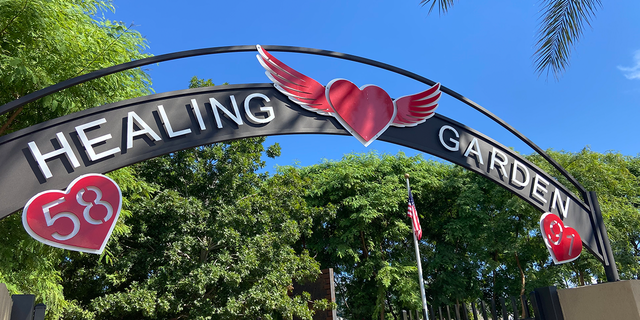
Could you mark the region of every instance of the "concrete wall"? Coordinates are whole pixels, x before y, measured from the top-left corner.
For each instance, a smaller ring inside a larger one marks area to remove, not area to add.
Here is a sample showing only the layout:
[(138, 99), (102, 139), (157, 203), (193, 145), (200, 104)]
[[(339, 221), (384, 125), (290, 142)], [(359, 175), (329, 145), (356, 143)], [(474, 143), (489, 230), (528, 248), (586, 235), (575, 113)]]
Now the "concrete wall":
[(0, 320), (10, 320), (11, 317), (12, 303), (13, 305), (11, 296), (8, 291), (6, 285), (0, 283)]
[(564, 318), (564, 320), (607, 320), (611, 319), (640, 320), (640, 280), (625, 281), (613, 282), (575, 288), (558, 290), (558, 294)]

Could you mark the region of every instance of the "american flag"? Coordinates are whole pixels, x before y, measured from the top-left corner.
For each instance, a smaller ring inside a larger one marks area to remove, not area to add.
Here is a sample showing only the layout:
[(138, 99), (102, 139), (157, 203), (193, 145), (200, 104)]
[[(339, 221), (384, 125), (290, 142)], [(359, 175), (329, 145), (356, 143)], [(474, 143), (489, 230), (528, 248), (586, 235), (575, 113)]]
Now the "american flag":
[(413, 227), (413, 229), (418, 240), (420, 240), (422, 235), (421, 225), (420, 225), (417, 211), (416, 209), (414, 200), (412, 195), (411, 190), (409, 190), (408, 203), (408, 209), (407, 216), (411, 218)]

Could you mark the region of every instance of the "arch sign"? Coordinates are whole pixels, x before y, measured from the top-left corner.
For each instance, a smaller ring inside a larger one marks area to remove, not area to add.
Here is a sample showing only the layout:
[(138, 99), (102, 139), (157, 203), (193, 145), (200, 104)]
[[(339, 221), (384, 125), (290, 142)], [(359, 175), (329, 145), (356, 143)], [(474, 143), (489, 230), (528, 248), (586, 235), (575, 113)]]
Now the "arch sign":
[[(500, 143), (460, 123), (436, 113), (441, 94), (446, 93), (480, 110), (513, 132), (552, 162), (545, 153), (527, 139), (486, 110), (444, 86), (401, 69), (360, 57), (313, 49), (275, 46), (239, 46), (194, 50), (149, 58), (105, 69), (61, 83), (26, 96), (0, 107), (0, 115), (44, 96), (82, 82), (129, 68), (184, 57), (225, 52), (258, 51), (257, 60), (246, 61), (256, 65), (256, 72), (265, 71), (271, 83), (231, 85), (191, 89), (151, 95), (92, 108), (55, 119), (0, 137), (0, 219), (27, 207), (26, 214), (40, 214), (45, 227), (41, 233), (58, 234), (58, 243), (73, 241), (72, 233), (82, 234), (84, 225), (103, 228), (105, 235), (117, 217), (114, 210), (110, 221), (100, 221), (94, 214), (83, 215), (84, 209), (90, 205), (102, 212), (101, 217), (120, 206), (119, 196), (106, 196), (105, 189), (114, 190), (107, 181), (103, 181), (95, 176), (148, 159), (187, 148), (219, 142), (250, 137), (289, 134), (327, 134), (350, 135), (367, 146), (376, 140), (391, 142), (434, 155), (482, 175), (522, 198), (542, 212), (548, 212), (553, 217), (541, 220), (541, 229), (553, 258), (558, 263), (575, 259), (583, 245), (602, 262), (609, 264), (604, 231), (594, 212), (595, 202), (583, 193), (584, 201), (550, 175)], [(330, 56), (368, 64), (409, 76), (427, 84), (422, 92), (410, 92), (394, 100), (380, 87), (370, 85), (359, 87), (346, 79), (336, 79), (326, 84), (321, 84), (277, 59), (268, 51), (288, 51)], [(47, 190), (67, 190), (45, 199), (29, 200)], [(66, 198), (75, 205), (51, 205), (51, 201)], [(77, 212), (61, 216), (72, 207), (77, 207)], [(97, 243), (92, 250), (98, 252), (103, 243)], [(87, 194), (78, 196), (78, 190), (87, 190)], [(102, 192), (88, 192), (92, 187)]]

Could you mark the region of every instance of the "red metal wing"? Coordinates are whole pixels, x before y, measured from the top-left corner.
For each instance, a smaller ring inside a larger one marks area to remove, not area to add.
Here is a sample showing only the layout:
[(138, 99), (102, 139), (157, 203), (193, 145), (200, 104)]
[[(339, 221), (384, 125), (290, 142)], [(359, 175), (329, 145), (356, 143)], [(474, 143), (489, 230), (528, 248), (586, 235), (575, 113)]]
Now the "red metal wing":
[(294, 102), (306, 109), (324, 115), (331, 115), (333, 111), (326, 98), (325, 91), (325, 87), (313, 79), (305, 75), (298, 72), (277, 59), (259, 45), (256, 46), (259, 53), (257, 57), (260, 63), (265, 69), (265, 73), (274, 84), (275, 88), (287, 96)]
[(415, 126), (426, 121), (429, 118), (433, 116), (438, 105), (438, 101), (441, 96), (440, 85), (438, 82), (436, 85), (422, 92), (415, 94), (398, 98), (394, 102), (397, 112), (395, 117), (391, 125), (398, 127), (408, 127)]

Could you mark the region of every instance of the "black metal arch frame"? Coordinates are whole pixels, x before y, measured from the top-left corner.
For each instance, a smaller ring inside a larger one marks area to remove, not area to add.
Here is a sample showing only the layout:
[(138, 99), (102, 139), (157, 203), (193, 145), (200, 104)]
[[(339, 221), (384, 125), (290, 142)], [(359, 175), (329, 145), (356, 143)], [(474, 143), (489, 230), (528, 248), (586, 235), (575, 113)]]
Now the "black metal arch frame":
[[(243, 45), (241, 46), (234, 46), (216, 47), (176, 52), (142, 59), (102, 69), (67, 80), (29, 94), (8, 103), (0, 107), (0, 115), (4, 114), (46, 96), (85, 82), (122, 71), (156, 63), (190, 57), (227, 53), (258, 51), (255, 45)], [(589, 192), (559, 164), (538, 146), (517, 130), (489, 111), (478, 104), (449, 88), (441, 85), (441, 91), (475, 109), (509, 131), (530, 147), (547, 161), (576, 187), (583, 200), (591, 210), (598, 213), (597, 227), (601, 230), (603, 236), (605, 260), (603, 264), (608, 281), (615, 281), (619, 279), (608, 237), (604, 226), (595, 192)], [(365, 64), (396, 73), (429, 85), (433, 86), (436, 82), (406, 70), (384, 63), (358, 56), (338, 52), (302, 47), (266, 45), (262, 48), (273, 51), (310, 54), (331, 57)]]
[[(227, 53), (257, 51), (256, 46), (250, 45), (215, 47), (176, 52), (142, 59), (106, 68), (70, 79), (29, 94), (8, 103), (0, 107), (0, 115), (18, 108), (46, 96), (88, 81), (122, 71), (156, 63), (190, 57)], [(517, 130), (489, 111), (473, 101), (445, 86), (441, 86), (441, 91), (470, 106), (500, 125), (520, 139), (546, 160), (578, 189), (582, 198), (586, 203), (590, 203), (586, 189), (559, 164), (538, 146)], [(271, 51), (301, 53), (325, 56), (357, 62), (393, 72), (432, 86), (437, 82), (400, 68), (377, 61), (358, 56), (338, 52), (301, 47), (265, 45), (261, 47)]]

